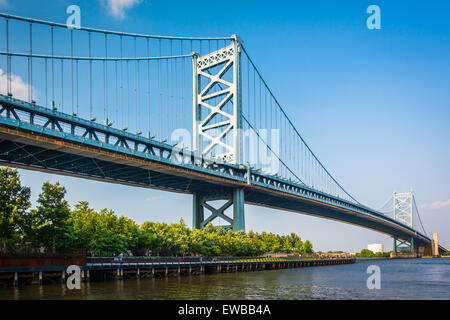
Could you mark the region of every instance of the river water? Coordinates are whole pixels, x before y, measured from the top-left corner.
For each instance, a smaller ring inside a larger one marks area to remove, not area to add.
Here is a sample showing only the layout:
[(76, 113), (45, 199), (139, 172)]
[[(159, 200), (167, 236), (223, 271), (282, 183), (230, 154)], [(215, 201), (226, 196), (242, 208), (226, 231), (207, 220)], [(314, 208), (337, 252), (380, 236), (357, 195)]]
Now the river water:
[[(109, 281), (82, 283), (81, 290), (68, 290), (63, 284), (42, 286), (34, 285), (23, 286), (18, 288), (10, 287), (0, 289), (0, 299), (223, 299), (227, 300), (240, 299), (450, 299), (450, 258), (432, 259), (385, 260), (359, 260), (355, 264), (304, 268), (232, 273), (213, 274), (155, 279), (130, 279), (122, 281)], [(380, 269), (381, 289), (368, 290), (366, 283), (369, 276), (367, 269), (370, 265), (377, 265)]]

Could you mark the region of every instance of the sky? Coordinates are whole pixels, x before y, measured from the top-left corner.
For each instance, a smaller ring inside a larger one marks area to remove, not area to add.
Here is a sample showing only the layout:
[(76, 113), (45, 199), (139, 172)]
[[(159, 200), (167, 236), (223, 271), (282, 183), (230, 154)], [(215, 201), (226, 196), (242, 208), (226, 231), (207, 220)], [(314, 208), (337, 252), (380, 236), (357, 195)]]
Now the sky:
[[(102, 0), (81, 1), (49, 0), (36, 1), (14, 0), (0, 0), (0, 12), (44, 20), (65, 23), (68, 16), (65, 9), (73, 3), (81, 8), (81, 26), (127, 32), (161, 35), (204, 36), (227, 36), (238, 34), (269, 85), (295, 125), (317, 156), (338, 181), (359, 201), (375, 209), (381, 207), (393, 192), (414, 191), (423, 224), (429, 235), (436, 231), (439, 235), (441, 244), (450, 248), (450, 144), (450, 3), (446, 1), (357, 1), (241, 1), (231, 0), (224, 3), (217, 1), (170, 1)], [(67, 199), (71, 205), (86, 199), (94, 209), (109, 208), (140, 223), (145, 221), (178, 222), (181, 217), (191, 226), (192, 196), (20, 170), (23, 184), (30, 186), (35, 200), (44, 181), (59, 182), (67, 188)], [(358, 227), (304, 215), (246, 205), (246, 229), (286, 234), (294, 232), (313, 243), (315, 250), (344, 250), (350, 252), (360, 251), (370, 243), (383, 243), (386, 251), (392, 249), (392, 239), (388, 236)], [(370, 5), (380, 6), (381, 29), (368, 29), (366, 23), (370, 15), (366, 11)]]

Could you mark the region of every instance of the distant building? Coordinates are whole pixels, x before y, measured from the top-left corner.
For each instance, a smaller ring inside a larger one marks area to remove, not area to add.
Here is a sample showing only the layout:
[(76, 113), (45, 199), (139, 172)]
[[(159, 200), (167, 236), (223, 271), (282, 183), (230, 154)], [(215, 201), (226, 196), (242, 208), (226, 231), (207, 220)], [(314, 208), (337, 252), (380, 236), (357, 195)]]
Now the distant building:
[(384, 251), (383, 244), (379, 244), (373, 243), (375, 244), (369, 244), (367, 247), (367, 249), (375, 253), (382, 252)]

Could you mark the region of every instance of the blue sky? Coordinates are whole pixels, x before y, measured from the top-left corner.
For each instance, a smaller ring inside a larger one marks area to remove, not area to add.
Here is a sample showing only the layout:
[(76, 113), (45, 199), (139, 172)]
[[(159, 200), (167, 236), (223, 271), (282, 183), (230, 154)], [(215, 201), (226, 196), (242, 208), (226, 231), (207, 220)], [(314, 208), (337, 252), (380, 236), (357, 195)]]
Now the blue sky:
[[(438, 232), (442, 243), (450, 248), (450, 169), (450, 105), (450, 4), (446, 1), (346, 1), (342, 4), (335, 1), (227, 1), (226, 5), (218, 1), (135, 1), (131, 0), (47, 1), (0, 0), (1, 12), (65, 23), (67, 6), (75, 4), (81, 7), (81, 22), (83, 26), (121, 31), (162, 35), (227, 36), (237, 33), (242, 37), (246, 47), (280, 102), (318, 157), (345, 188), (361, 202), (375, 208), (381, 207), (393, 192), (414, 190), (424, 226), (429, 233)], [(140, 223), (146, 220), (176, 222), (181, 218), (191, 224), (191, 196), (109, 184), (21, 170), (23, 183), (32, 187), (35, 199), (44, 180), (59, 181), (66, 186), (70, 204), (87, 199), (95, 209), (107, 207)], [(292, 213), (246, 206), (246, 229), (284, 233), (295, 232), (312, 241), (316, 250), (338, 250), (359, 251), (369, 243), (384, 243), (387, 250), (392, 247), (392, 240), (387, 236), (346, 224)], [(381, 10), (381, 30), (370, 30), (366, 28), (367, 6), (377, 4)]]

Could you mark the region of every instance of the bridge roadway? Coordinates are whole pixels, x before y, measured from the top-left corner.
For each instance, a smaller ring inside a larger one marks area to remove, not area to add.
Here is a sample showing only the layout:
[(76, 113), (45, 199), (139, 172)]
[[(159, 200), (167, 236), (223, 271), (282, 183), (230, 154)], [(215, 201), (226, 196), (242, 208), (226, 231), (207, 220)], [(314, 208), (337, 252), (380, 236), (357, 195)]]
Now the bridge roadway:
[[(121, 184), (157, 189), (188, 194), (203, 193), (231, 194), (233, 188), (244, 188), (245, 203), (294, 212), (343, 222), (363, 227), (405, 240), (414, 239), (415, 251), (430, 247), (431, 239), (415, 230), (363, 205), (345, 200), (279, 177), (267, 175), (243, 166), (227, 164), (215, 159), (206, 158), (185, 150), (181, 151), (174, 146), (80, 118), (0, 94), (0, 163), (9, 166)], [(441, 253), (446, 250), (440, 246)]]

